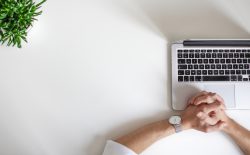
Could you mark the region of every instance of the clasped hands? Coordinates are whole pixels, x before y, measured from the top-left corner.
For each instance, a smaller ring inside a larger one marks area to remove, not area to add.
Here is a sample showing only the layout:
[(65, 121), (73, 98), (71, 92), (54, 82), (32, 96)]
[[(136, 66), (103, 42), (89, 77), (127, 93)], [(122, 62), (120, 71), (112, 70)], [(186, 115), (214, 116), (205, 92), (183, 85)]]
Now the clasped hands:
[(213, 93), (204, 91), (199, 93), (193, 97), (189, 99), (187, 108), (186, 109), (181, 115), (183, 121), (182, 122), (183, 129), (193, 129), (198, 130), (204, 132), (211, 132), (215, 131), (226, 130), (228, 125), (229, 120), (230, 118), (226, 115), (225, 110), (225, 106), (224, 101), (222, 97), (215, 93)]

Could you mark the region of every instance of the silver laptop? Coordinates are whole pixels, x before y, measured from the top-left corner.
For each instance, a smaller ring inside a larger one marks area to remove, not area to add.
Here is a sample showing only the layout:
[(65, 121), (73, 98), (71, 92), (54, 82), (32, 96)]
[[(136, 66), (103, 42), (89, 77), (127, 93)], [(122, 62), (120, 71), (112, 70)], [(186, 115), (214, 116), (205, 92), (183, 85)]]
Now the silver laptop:
[(203, 90), (211, 92), (216, 92), (224, 98), (227, 109), (250, 109), (250, 40), (183, 40), (172, 44), (172, 105), (174, 110), (181, 110), (185, 109), (188, 99), (197, 93)]

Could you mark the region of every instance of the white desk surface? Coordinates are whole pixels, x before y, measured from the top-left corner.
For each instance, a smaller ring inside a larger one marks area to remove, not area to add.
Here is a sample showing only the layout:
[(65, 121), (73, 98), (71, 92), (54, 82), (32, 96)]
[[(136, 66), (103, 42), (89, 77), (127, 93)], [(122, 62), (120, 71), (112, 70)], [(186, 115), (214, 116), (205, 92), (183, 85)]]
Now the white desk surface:
[[(169, 43), (175, 40), (190, 38), (249, 38), (250, 26), (249, 12), (250, 8), (250, 2), (243, 0), (157, 0), (72, 0), (68, 1), (50, 0), (43, 7), (44, 12), (29, 34), (29, 44), (24, 44), (23, 49), (0, 47), (0, 137), (0, 155), (100, 155), (107, 139), (119, 136), (150, 122), (166, 118), (173, 113), (170, 106), (171, 96), (170, 86), (171, 88), (170, 56)], [(196, 155), (219, 155), (223, 154), (230, 155), (237, 155), (242, 154), (231, 140), (221, 133), (204, 134), (192, 130), (171, 136), (155, 144), (142, 154), (147, 155), (175, 155), (179, 154)], [(246, 127), (250, 128), (250, 111), (229, 111), (228, 113)]]

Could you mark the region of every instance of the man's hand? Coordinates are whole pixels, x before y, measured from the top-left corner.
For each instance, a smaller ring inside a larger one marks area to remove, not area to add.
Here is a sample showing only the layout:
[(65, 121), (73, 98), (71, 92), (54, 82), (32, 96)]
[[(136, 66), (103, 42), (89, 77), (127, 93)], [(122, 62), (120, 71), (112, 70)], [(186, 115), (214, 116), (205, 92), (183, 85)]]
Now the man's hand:
[(202, 131), (208, 132), (220, 130), (224, 130), (228, 129), (226, 128), (230, 122), (231, 119), (227, 116), (224, 110), (225, 110), (225, 105), (224, 101), (222, 97), (215, 93), (213, 93), (204, 91), (200, 93), (199, 93), (190, 99), (189, 99), (188, 103), (188, 107), (187, 109), (191, 106), (198, 106), (196, 107), (198, 111), (196, 116), (200, 123), (195, 129)]
[(207, 104), (203, 103), (197, 106), (193, 105), (189, 105), (186, 110), (182, 113), (183, 123), (183, 129), (195, 129), (204, 132), (210, 132), (222, 129), (225, 125), (225, 123), (219, 119), (216, 115), (213, 115), (214, 112), (219, 110), (223, 108), (223, 106), (221, 103), (217, 102), (212, 104)]

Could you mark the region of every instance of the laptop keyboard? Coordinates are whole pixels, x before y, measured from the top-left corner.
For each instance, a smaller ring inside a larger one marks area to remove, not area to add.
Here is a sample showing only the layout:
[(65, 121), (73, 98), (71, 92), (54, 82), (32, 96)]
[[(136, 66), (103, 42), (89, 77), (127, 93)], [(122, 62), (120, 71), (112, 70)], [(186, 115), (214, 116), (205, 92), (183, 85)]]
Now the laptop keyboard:
[(206, 81), (239, 81), (243, 82), (250, 81), (250, 49), (177, 49), (178, 67), (178, 81), (181, 82)]

